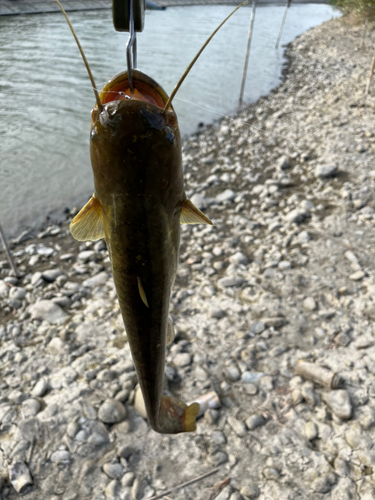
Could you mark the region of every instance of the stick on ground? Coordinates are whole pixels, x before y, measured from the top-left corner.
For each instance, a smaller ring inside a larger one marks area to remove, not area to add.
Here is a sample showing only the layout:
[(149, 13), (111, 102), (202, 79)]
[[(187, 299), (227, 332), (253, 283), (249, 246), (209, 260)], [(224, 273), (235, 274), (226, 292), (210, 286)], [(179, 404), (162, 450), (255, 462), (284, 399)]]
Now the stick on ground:
[(220, 467), (217, 468), (212, 470), (206, 473), (186, 482), (172, 488), (164, 492), (149, 498), (148, 500), (156, 500), (165, 496), (172, 492), (199, 481), (219, 471)]

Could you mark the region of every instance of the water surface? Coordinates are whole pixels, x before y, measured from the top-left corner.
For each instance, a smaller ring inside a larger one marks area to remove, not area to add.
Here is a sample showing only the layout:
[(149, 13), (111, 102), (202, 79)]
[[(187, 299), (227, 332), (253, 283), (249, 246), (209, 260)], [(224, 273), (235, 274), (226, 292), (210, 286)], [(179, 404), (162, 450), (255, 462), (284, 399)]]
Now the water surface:
[[(26, 226), (38, 226), (50, 211), (80, 202), (94, 190), (89, 155), (90, 111), (94, 104), (94, 97), (84, 66), (73, 38), (62, 14), (0, 17), (0, 97), (1, 101), (0, 124), (0, 220), (9, 235), (14, 235)], [(195, 130), (200, 122), (209, 123), (222, 115), (235, 114), (238, 102), (251, 8), (243, 7), (218, 33), (202, 55), (181, 88), (174, 103), (177, 112), (182, 133), (189, 134)], [(171, 7), (164, 11), (147, 11), (144, 32), (138, 35), (138, 68), (153, 77), (170, 93), (187, 66), (209, 34), (232, 10), (232, 6), (192, 6), (188, 7)], [(70, 17), (90, 64), (98, 86), (125, 68), (125, 49), (127, 34), (114, 31), (110, 10), (69, 13)], [(257, 8), (244, 102), (249, 103), (266, 94), (280, 82), (283, 59), (283, 49), (275, 50), (275, 43), (284, 10), (284, 6), (262, 6)], [(330, 7), (325, 5), (291, 5), (280, 44), (286, 44), (299, 34), (339, 14)]]

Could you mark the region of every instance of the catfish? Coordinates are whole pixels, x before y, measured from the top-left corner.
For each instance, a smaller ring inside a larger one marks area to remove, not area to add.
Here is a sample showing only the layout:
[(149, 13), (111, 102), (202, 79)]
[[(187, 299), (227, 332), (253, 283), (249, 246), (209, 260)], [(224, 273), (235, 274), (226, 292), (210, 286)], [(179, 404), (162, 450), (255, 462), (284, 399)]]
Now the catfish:
[(174, 329), (168, 315), (171, 292), (176, 275), (180, 242), (180, 224), (213, 224), (187, 197), (184, 188), (181, 143), (177, 117), (171, 102), (180, 85), (201, 52), (219, 28), (212, 34), (195, 58), (170, 96), (152, 78), (137, 70), (132, 70), (132, 86), (129, 86), (128, 72), (122, 72), (107, 83), (99, 94), (81, 47), (67, 18), (85, 62), (95, 93), (96, 105), (92, 112), (90, 139), (90, 153), (94, 179), (95, 193), (70, 224), (70, 232), (77, 241), (95, 241), (105, 237), (111, 263), (113, 276), (122, 315), (150, 426), (158, 433), (176, 433), (194, 431), (199, 410), (199, 403), (187, 405), (175, 398), (163, 395), (165, 357), (166, 345), (174, 339)]

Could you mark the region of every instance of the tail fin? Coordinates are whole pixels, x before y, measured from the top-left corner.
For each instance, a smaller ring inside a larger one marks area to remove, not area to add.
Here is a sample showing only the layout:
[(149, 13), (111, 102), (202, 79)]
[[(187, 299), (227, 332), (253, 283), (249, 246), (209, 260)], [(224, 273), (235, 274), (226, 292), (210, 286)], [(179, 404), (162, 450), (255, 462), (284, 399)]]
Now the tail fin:
[(163, 433), (172, 433), (191, 432), (196, 430), (196, 419), (200, 408), (198, 403), (191, 403), (189, 406), (175, 398), (171, 397), (163, 396), (161, 402), (158, 420), (157, 431)]

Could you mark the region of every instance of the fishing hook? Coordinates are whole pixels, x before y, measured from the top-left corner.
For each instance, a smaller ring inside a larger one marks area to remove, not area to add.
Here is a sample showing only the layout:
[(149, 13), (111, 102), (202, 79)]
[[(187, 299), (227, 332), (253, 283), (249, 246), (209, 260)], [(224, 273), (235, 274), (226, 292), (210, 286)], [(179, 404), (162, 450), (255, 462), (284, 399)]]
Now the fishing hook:
[(137, 67), (137, 48), (136, 33), (134, 27), (134, 17), (133, 4), (134, 0), (129, 0), (129, 31), (130, 35), (126, 47), (127, 67), (128, 73), (128, 77), (130, 92), (133, 93), (133, 74), (132, 70)]

